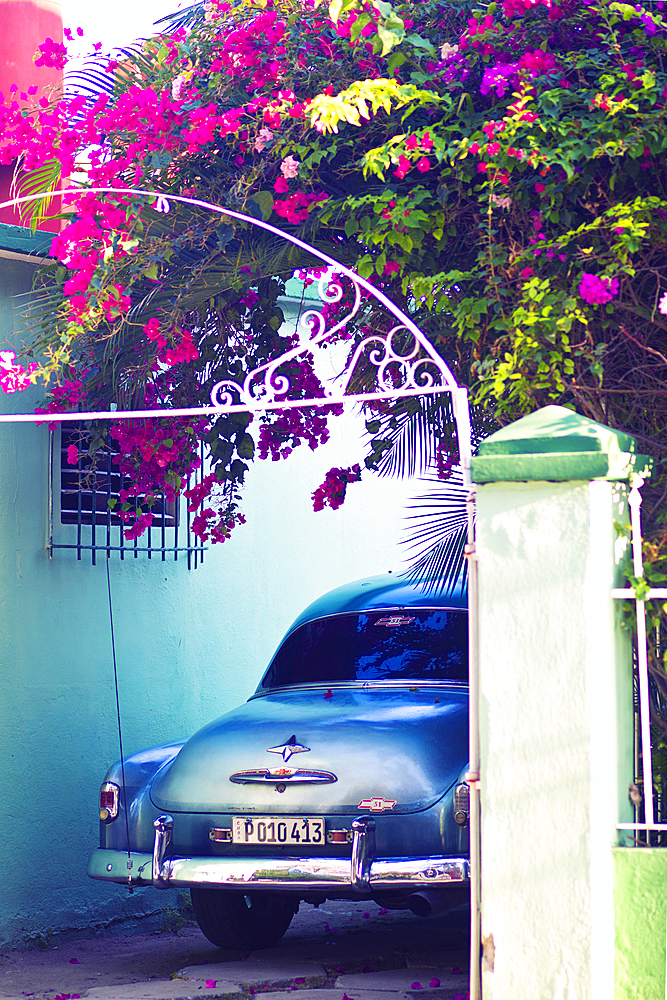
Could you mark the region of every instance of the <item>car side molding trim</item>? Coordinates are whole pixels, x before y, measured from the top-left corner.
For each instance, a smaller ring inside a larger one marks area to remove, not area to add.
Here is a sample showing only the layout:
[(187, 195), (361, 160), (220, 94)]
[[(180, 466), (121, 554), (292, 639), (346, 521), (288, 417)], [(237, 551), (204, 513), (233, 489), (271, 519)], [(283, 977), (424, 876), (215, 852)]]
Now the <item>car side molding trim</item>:
[[(160, 888), (203, 886), (251, 887), (289, 891), (303, 891), (347, 888), (353, 893), (391, 890), (439, 888), (449, 884), (463, 885), (469, 881), (469, 859), (448, 857), (375, 859), (361, 865), (362, 880), (369, 888), (362, 890), (358, 877), (353, 878), (351, 860), (343, 858), (196, 857), (162, 859), (157, 878), (153, 878), (152, 855), (133, 853), (138, 863), (134, 869), (138, 875), (131, 880), (134, 885), (155, 885)], [(127, 852), (98, 848), (90, 856), (87, 874), (94, 878), (127, 884)], [(156, 829), (156, 842), (160, 833)]]

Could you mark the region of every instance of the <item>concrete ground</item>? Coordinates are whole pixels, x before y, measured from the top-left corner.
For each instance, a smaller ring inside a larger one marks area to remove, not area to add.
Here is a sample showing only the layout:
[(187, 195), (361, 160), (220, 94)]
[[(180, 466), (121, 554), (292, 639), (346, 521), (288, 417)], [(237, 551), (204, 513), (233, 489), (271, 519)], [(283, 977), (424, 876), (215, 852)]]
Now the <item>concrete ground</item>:
[(106, 934), (0, 955), (0, 1000), (73, 1000), (76, 996), (97, 1000), (181, 1000), (197, 997), (249, 1000), (259, 993), (270, 994), (260, 1000), (292, 1000), (295, 991), (308, 990), (307, 1000), (410, 1000), (419, 992), (427, 1000), (464, 1000), (468, 989), (468, 912), (466, 906), (429, 918), (420, 918), (407, 911), (385, 911), (375, 904), (338, 901), (325, 903), (318, 909), (303, 903), (284, 938), (274, 948), (249, 954), (222, 950), (207, 941), (194, 924), (150, 933)]

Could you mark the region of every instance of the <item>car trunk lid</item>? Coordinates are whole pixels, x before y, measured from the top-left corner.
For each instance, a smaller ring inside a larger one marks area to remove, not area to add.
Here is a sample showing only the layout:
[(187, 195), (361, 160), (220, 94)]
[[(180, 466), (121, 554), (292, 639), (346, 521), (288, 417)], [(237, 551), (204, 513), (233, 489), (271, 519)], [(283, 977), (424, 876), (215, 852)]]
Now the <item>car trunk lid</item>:
[(259, 696), (203, 728), (186, 743), (176, 758), (159, 771), (152, 782), (151, 799), (158, 808), (171, 812), (217, 812), (245, 814), (347, 814), (365, 810), (409, 813), (427, 809), (450, 789), (467, 763), (468, 693), (464, 684), (354, 684), (334, 686), (306, 685)]

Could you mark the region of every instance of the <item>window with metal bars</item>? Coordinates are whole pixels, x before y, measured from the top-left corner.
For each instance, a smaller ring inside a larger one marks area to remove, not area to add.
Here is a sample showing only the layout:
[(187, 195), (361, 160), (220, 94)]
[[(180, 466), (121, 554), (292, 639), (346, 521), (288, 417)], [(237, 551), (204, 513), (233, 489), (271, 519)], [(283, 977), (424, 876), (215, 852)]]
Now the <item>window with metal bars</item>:
[[(68, 463), (68, 446), (80, 444), (80, 431), (77, 423), (64, 423), (59, 430), (51, 431), (49, 471), (49, 556), (57, 549), (76, 550), (79, 561), (84, 551), (90, 551), (94, 566), (99, 552), (109, 557), (116, 552), (123, 561), (128, 555), (137, 558), (141, 555), (162, 560), (185, 558), (189, 570), (202, 564), (206, 547), (191, 531), (191, 516), (183, 496), (170, 503), (163, 494), (157, 496), (151, 508), (153, 522), (140, 537), (128, 541), (123, 532), (128, 525), (119, 516), (121, 505), (120, 490), (130, 485), (113, 460), (118, 453), (116, 443), (108, 436), (93, 460), (80, 450), (76, 464)], [(194, 481), (201, 479), (201, 470)]]

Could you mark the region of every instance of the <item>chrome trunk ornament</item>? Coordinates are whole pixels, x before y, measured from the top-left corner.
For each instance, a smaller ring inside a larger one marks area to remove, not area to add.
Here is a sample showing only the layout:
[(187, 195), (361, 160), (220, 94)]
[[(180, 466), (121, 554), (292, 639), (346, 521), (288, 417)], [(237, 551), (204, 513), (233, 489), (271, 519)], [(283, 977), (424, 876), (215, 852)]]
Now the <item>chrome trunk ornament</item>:
[(276, 746), (272, 748), (268, 748), (267, 752), (280, 754), (286, 763), (292, 755), (305, 752), (310, 752), (310, 748), (300, 744), (296, 741), (296, 737), (293, 735), (285, 744)]

